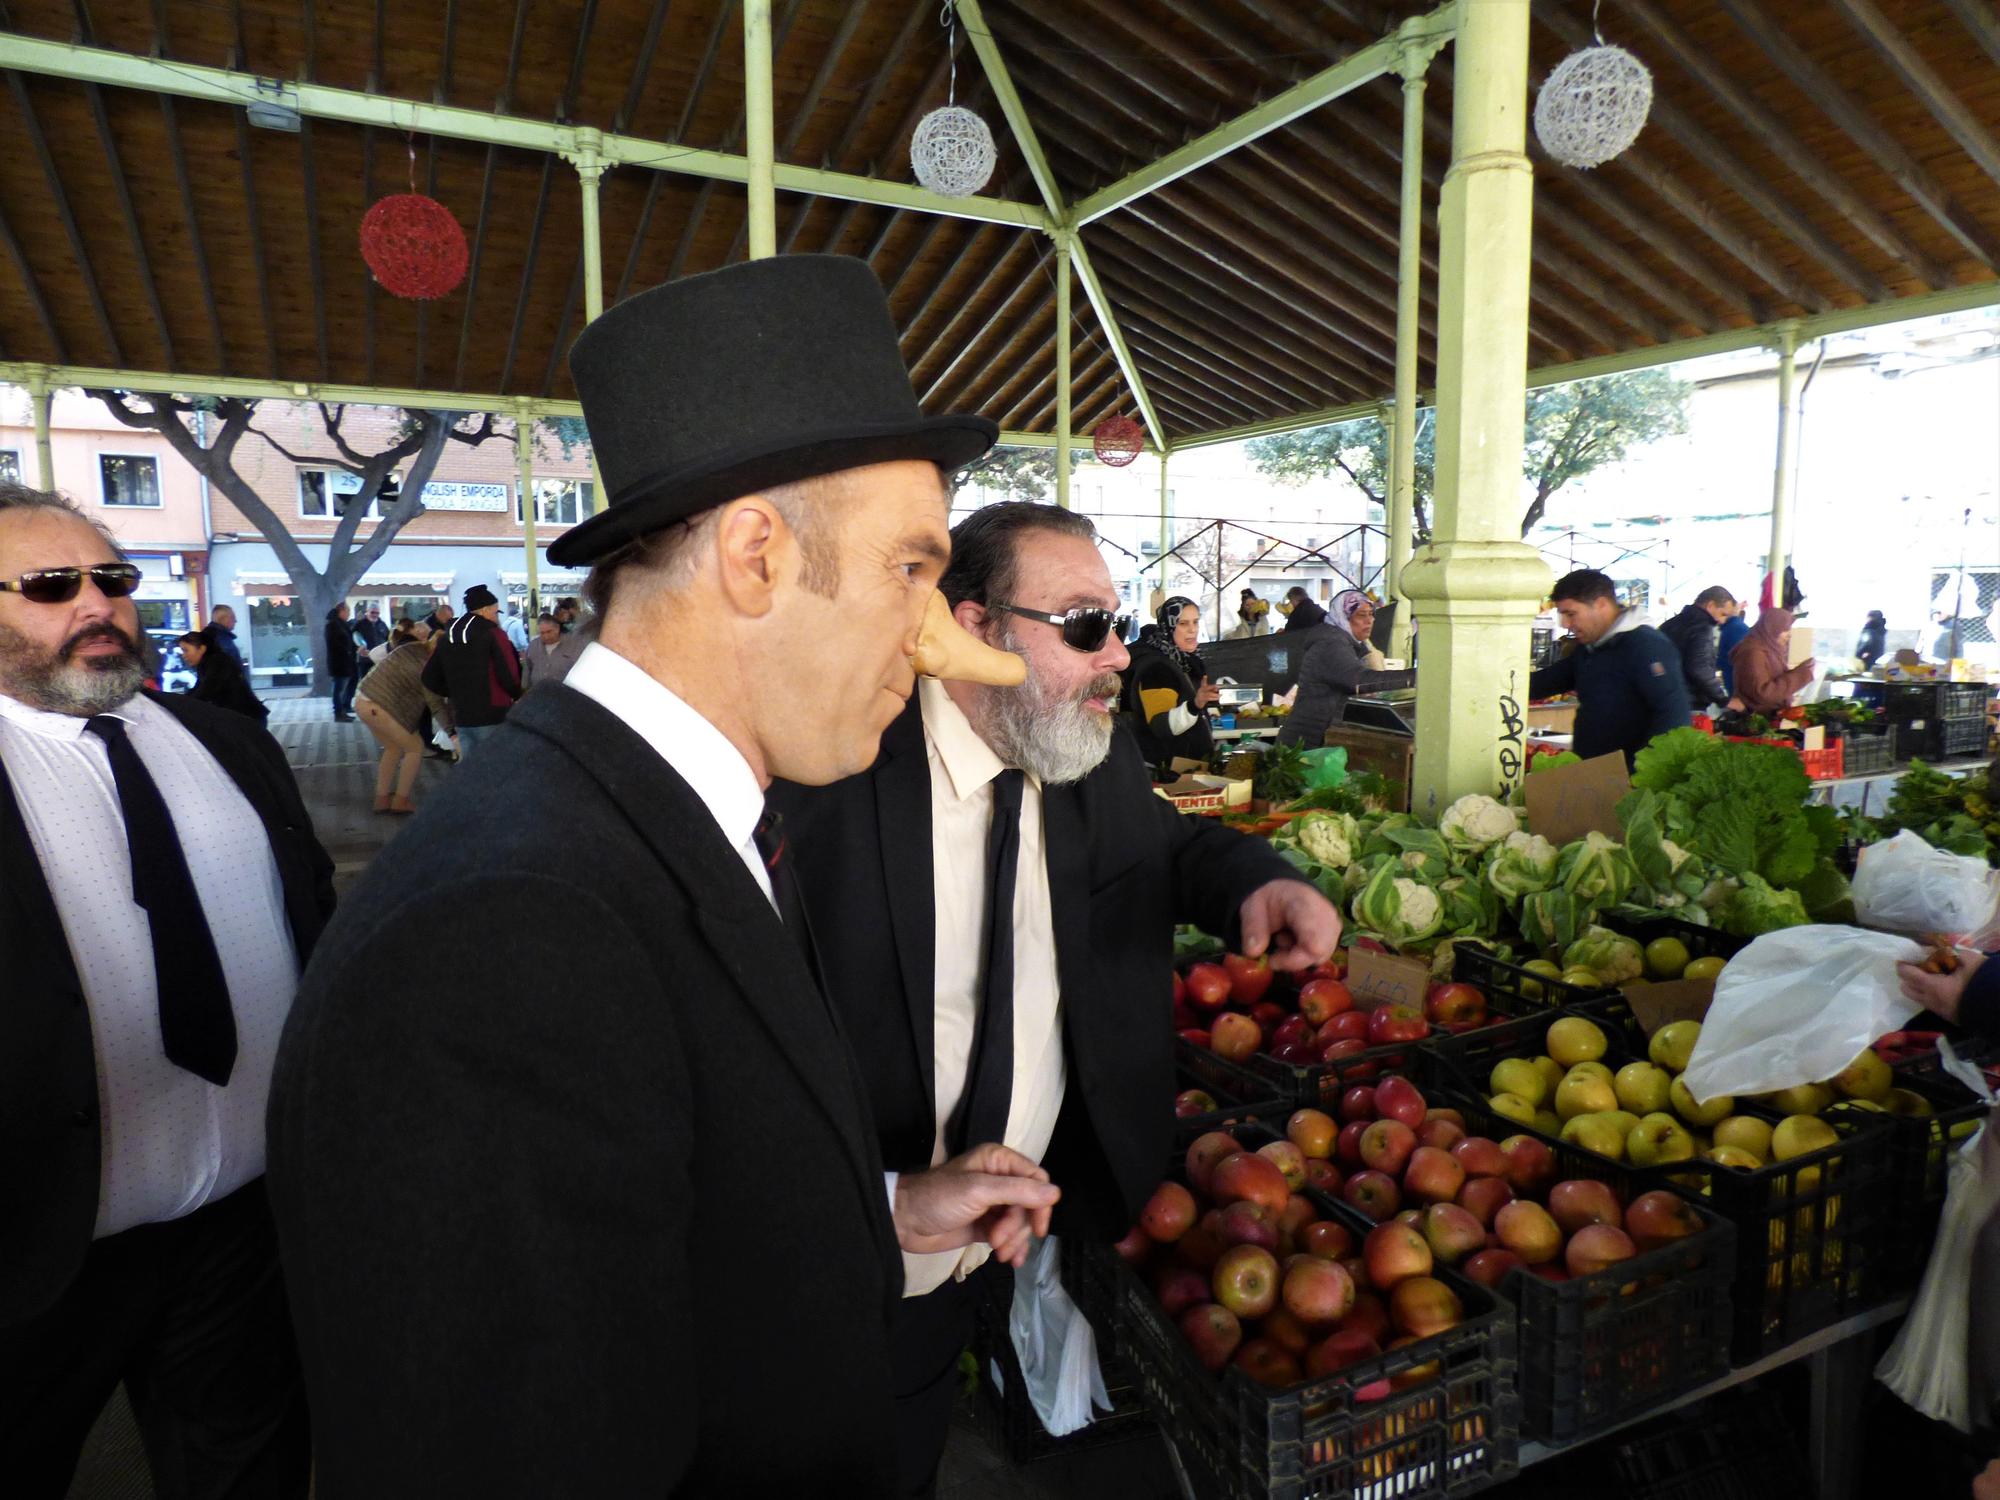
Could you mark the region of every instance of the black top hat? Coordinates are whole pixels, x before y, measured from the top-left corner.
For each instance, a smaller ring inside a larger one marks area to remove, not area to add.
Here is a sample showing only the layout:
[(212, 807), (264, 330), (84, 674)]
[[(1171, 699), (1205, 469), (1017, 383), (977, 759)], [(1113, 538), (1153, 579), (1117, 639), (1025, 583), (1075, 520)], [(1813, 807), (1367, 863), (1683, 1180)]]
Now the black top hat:
[(949, 472), (988, 452), (998, 436), (995, 423), (969, 414), (924, 418), (913, 392), (883, 288), (864, 261), (840, 256), (794, 255), (751, 261), (664, 285), (623, 302), (590, 324), (571, 347), (569, 361), (609, 500), (606, 509), (556, 539), (547, 555), (560, 566), (590, 563), (637, 537), (742, 495), (825, 474), (898, 459), (930, 460)]

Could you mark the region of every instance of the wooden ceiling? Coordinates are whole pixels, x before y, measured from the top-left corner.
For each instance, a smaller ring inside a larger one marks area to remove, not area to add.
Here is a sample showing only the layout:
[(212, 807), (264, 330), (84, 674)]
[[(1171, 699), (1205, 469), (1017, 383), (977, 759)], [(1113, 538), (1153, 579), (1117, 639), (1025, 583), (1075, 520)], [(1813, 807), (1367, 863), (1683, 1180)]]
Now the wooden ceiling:
[[(254, 128), (231, 106), (9, 72), (0, 100), (0, 359), (306, 382), (569, 398), (563, 354), (583, 315), (575, 172), (557, 156), (308, 119), (297, 136)], [(1541, 368), (1806, 314), (1994, 281), (2000, 259), (2000, 17), (1991, 0), (1604, 0), (1599, 25), (1654, 69), (1657, 101), (1637, 146), (1595, 173), (1538, 160), (1530, 364)], [(1170, 440), (1387, 395), (1392, 379), (1401, 92), (1384, 77), (1086, 227), (1082, 236)], [(743, 133), (740, 17), (731, 0), (300, 0), (0, 0), (0, 30), (154, 57), (740, 152)], [(1358, 0), (987, 0), (985, 14), (1070, 203), (1362, 47), (1429, 5)], [(780, 251), (838, 251), (868, 258), (888, 288), (925, 407), (979, 410), (1011, 430), (1050, 431), (1055, 417), (1052, 242), (1036, 232), (780, 192)], [(773, 0), (778, 158), (907, 182), (909, 136), (922, 113), (944, 102), (951, 63), (936, 0)], [(745, 254), (745, 193), (727, 183), (627, 167), (607, 174), (602, 191), (606, 300)], [(377, 289), (357, 254), (356, 226), (369, 201), (412, 183), (452, 207), (473, 245), (466, 285), (434, 306), (405, 303)], [(1088, 301), (1075, 297), (1075, 428), (1135, 407)], [(961, 31), (956, 95), (992, 122), (1002, 150), (989, 195), (1039, 201), (991, 91)], [(1450, 50), (1432, 67), (1427, 102), (1425, 275), (1435, 272), (1435, 198), (1449, 153)], [(1590, 0), (1536, 0), (1534, 82), (1590, 36)], [(1422, 384), (1430, 384), (1435, 301), (1425, 288)]]

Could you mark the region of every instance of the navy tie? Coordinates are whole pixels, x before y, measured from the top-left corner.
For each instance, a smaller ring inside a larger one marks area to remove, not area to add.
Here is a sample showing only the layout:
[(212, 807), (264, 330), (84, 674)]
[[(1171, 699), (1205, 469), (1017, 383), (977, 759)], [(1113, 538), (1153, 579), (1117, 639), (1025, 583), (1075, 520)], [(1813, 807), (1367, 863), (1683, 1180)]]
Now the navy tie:
[(965, 1091), (947, 1129), (947, 1149), (955, 1156), (976, 1145), (1003, 1142), (1010, 1113), (1014, 1071), (1014, 898), (1019, 851), (1019, 829), (1024, 777), (1019, 769), (1006, 769), (995, 778), (987, 855), (987, 902), (983, 934), (984, 974)]
[(224, 972), (169, 811), (149, 771), (128, 738), (126, 722), (110, 715), (90, 718), (84, 727), (105, 742), (128, 839), (134, 902), (148, 912), (154, 956), (161, 1032), (165, 1054), (173, 1063), (219, 1086), (228, 1084), (237, 1052), (237, 1036)]

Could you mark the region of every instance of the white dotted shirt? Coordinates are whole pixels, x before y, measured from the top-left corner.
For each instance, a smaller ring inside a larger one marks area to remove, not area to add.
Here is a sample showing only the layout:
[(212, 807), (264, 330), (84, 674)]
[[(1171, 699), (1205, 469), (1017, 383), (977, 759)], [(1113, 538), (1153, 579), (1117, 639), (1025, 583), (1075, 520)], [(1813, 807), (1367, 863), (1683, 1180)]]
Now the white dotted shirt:
[(233, 1008), (239, 1048), (229, 1084), (219, 1088), (170, 1062), (162, 1049), (149, 918), (132, 900), (129, 848), (106, 745), (78, 717), (42, 712), (0, 694), (0, 755), (65, 932), (91, 1016), (103, 1141), (96, 1237), (182, 1216), (256, 1178), (265, 1167), (264, 1114), (277, 1041), (296, 989), (299, 968), (284, 906), (282, 885), (263, 823), (226, 771), (166, 710), (138, 695), (115, 711), (167, 804), (218, 952)]

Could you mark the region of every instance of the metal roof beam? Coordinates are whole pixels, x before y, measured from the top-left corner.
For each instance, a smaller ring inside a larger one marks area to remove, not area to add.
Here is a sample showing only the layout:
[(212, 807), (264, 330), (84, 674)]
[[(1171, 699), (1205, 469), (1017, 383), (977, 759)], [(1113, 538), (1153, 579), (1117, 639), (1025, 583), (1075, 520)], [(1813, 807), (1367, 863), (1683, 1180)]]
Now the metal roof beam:
[[(312, 83), (262, 79), (250, 74), (174, 61), (170, 62), (10, 33), (0, 35), (0, 69), (169, 94), (237, 107), (260, 101), (283, 104), (311, 118), (425, 134), (527, 151), (572, 155), (578, 150), (578, 127), (482, 110), (390, 97)], [(850, 173), (779, 163), (774, 170), (778, 190), (873, 203), (952, 217), (1042, 229), (1050, 227), (1049, 215), (1036, 205), (980, 196), (949, 198), (907, 183), (877, 180)], [(606, 166), (629, 166), (742, 184), (749, 179), (745, 156), (618, 134), (605, 134), (598, 151)]]
[(1406, 21), (1394, 34), (1353, 53), (1340, 62), (1304, 80), (1137, 171), (1085, 198), (1075, 207), (1075, 222), (1081, 227), (1283, 126), (1397, 67), (1405, 43), (1412, 41), (1440, 41), (1455, 29), (1456, 0), (1426, 14)]

